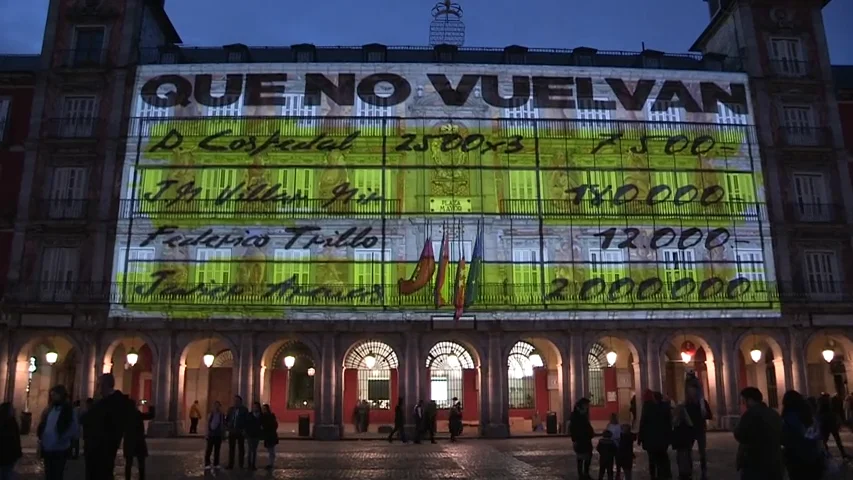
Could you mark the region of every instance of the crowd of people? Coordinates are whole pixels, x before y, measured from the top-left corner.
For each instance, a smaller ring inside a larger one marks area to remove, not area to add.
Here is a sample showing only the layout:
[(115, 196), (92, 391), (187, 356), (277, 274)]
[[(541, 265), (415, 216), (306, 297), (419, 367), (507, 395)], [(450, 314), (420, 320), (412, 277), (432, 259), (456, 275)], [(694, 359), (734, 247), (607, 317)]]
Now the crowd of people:
[[(413, 411), (414, 427), (414, 444), (420, 444), (423, 436), (428, 435), (431, 443), (436, 444), (435, 437), (437, 430), (438, 407), (436, 401), (431, 401), (424, 406), (423, 400), (419, 400), (415, 405)], [(404, 444), (408, 442), (405, 430), (405, 398), (400, 396), (395, 407), (394, 422), (394, 427), (387, 438), (389, 443), (393, 443), (395, 433)], [(462, 414), (462, 405), (457, 397), (453, 397), (451, 406), (449, 410), (449, 420), (448, 424), (451, 442), (456, 442), (463, 429)]]
[[(589, 414), (590, 401), (584, 397), (575, 404), (570, 420), (569, 431), (576, 455), (578, 479), (591, 480), (590, 469), (594, 452), (598, 451), (599, 465), (598, 478), (619, 479), (631, 480), (634, 460), (634, 441), (647, 453), (650, 480), (669, 480), (673, 478), (669, 449), (675, 450), (678, 480), (693, 480), (694, 476), (694, 445), (699, 457), (700, 479), (708, 480), (706, 445), (708, 421), (712, 420), (711, 410), (696, 376), (691, 373), (685, 378), (685, 402), (675, 404), (660, 392), (647, 391), (643, 394), (639, 429), (636, 435), (631, 431), (635, 416), (632, 411), (632, 423), (620, 425), (617, 416), (613, 415), (606, 429), (600, 435), (597, 446), (593, 450), (593, 441), (596, 434), (591, 424)], [(846, 425), (853, 430), (853, 394), (845, 398), (824, 394), (817, 398), (806, 398), (796, 391), (788, 391), (783, 396), (781, 414), (764, 402), (761, 392), (753, 387), (746, 387), (740, 394), (744, 409), (734, 433), (738, 448), (735, 464), (741, 480), (782, 480), (787, 472), (788, 480), (817, 480), (833, 477), (840, 465), (829, 453), (828, 439), (833, 436), (843, 460), (848, 458), (839, 436), (841, 426)]]

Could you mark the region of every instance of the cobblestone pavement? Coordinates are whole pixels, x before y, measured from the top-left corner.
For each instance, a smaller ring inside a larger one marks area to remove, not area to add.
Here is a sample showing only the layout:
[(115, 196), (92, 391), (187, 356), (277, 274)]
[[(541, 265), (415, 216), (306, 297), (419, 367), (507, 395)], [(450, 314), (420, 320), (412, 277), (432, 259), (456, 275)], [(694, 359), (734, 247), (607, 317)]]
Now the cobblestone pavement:
[[(398, 443), (391, 445), (382, 441), (345, 441), (339, 442), (283, 441), (278, 445), (275, 469), (271, 472), (262, 469), (254, 472), (239, 470), (206, 472), (203, 468), (203, 442), (198, 439), (149, 440), (150, 456), (147, 463), (147, 478), (158, 480), (207, 478), (224, 479), (262, 478), (299, 480), (344, 479), (372, 480), (377, 479), (428, 479), (537, 480), (576, 479), (574, 456), (568, 438), (524, 438), (526, 439), (486, 440), (470, 439), (455, 445), (443, 440), (437, 444), (405, 445)], [(734, 467), (736, 445), (730, 433), (710, 433), (708, 437), (709, 480), (737, 480)], [(42, 469), (33, 449), (27, 441), (24, 458), (17, 469), (23, 479), (42, 478)], [(66, 471), (66, 480), (83, 480), (83, 463), (80, 459), (70, 461)], [(638, 448), (634, 479), (648, 479), (645, 455)], [(124, 462), (119, 458), (115, 478), (123, 478)], [(853, 434), (844, 435), (845, 448), (853, 449)], [(258, 463), (261, 467), (267, 464), (266, 453), (260, 453)], [(227, 459), (227, 446), (223, 444), (222, 453), (223, 460)], [(598, 471), (594, 460), (591, 474), (596, 478)], [(846, 472), (841, 478), (853, 480), (853, 473)], [(696, 476), (698, 480), (698, 457), (694, 455)], [(670, 455), (675, 473), (674, 453)]]

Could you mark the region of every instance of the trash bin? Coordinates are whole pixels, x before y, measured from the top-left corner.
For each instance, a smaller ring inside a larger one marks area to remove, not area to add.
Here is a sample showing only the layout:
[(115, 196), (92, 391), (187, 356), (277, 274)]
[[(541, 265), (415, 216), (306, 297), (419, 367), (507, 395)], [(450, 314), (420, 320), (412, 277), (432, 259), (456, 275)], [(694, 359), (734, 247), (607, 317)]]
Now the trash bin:
[(298, 435), (301, 437), (310, 437), (310, 419), (309, 415), (300, 415), (298, 418)]
[(548, 412), (546, 418), (546, 430), (547, 434), (558, 434), (557, 427), (557, 416), (556, 412)]
[(29, 434), (31, 429), (32, 423), (32, 412), (22, 412), (20, 420), (20, 434), (25, 435)]

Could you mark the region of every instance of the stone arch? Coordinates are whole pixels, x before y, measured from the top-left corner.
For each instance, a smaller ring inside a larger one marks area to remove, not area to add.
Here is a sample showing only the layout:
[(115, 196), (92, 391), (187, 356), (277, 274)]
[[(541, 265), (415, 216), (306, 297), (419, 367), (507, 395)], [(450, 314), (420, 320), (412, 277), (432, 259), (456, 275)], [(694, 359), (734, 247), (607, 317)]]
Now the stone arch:
[[(181, 334), (177, 335), (174, 362), (177, 366), (177, 401), (178, 407), (179, 428), (186, 432), (183, 423), (188, 420), (189, 406), (198, 399), (202, 415), (206, 416), (214, 400), (219, 400), (225, 407), (231, 403), (231, 397), (239, 392), (239, 376), (235, 372), (241, 365), (240, 350), (234, 341), (227, 336), (213, 331), (207, 332), (194, 332), (190, 334)], [(203, 364), (203, 356), (208, 350), (215, 356), (225, 350), (230, 350), (233, 360), (233, 368), (209, 368)], [(205, 425), (202, 421), (200, 433), (204, 433)], [(248, 392), (242, 392), (243, 396)]]
[[(134, 331), (112, 331), (102, 339), (102, 344), (106, 346), (103, 350), (103, 357), (97, 359), (96, 366), (98, 373), (112, 373), (116, 383), (116, 388), (129, 395), (135, 400), (144, 399), (151, 403), (155, 399), (156, 380), (160, 367), (169, 368), (168, 362), (163, 363), (158, 353), (159, 347), (150, 336), (142, 332)], [(122, 359), (132, 347), (139, 355), (138, 364), (131, 366), (124, 362), (114, 362), (117, 358)]]
[(159, 358), (159, 351), (160, 347), (151, 336), (146, 333), (138, 331), (110, 331), (101, 339), (104, 346), (103, 353), (102, 362), (105, 367), (110, 362), (117, 348), (121, 346), (127, 339), (139, 339), (150, 348), (154, 359)]
[[(316, 380), (320, 375), (319, 363), (322, 358), (315, 342), (307, 335), (287, 333), (279, 337), (262, 338), (255, 351), (255, 365), (259, 365), (259, 373), (258, 392), (261, 403), (267, 403), (279, 421), (280, 430), (289, 432), (297, 430), (299, 415), (308, 415), (312, 422), (316, 419), (316, 401), (319, 397), (319, 388), (320, 382)], [(294, 355), (294, 364), (290, 369), (284, 364), (284, 357)]]
[[(767, 404), (773, 408), (780, 408), (782, 396), (788, 388), (786, 379), (785, 366), (789, 358), (783, 346), (786, 342), (777, 334), (771, 330), (754, 328), (744, 331), (735, 339), (734, 352), (736, 357), (737, 373), (737, 392), (748, 386), (753, 386), (759, 388), (763, 395)], [(761, 354), (756, 362), (752, 357), (752, 350), (757, 350)]]
[(449, 411), (453, 404), (453, 398), (457, 398), (463, 405), (463, 419), (473, 419), (478, 417), (480, 400), (480, 378), (479, 369), (480, 361), (477, 350), (468, 342), (463, 339), (455, 338), (451, 339), (443, 338), (432, 342), (421, 363), (426, 372), (426, 385), (430, 400), (436, 402), (439, 412), (439, 420), (448, 419)]
[[(14, 406), (21, 411), (28, 410), (37, 415), (47, 406), (48, 390), (58, 381), (64, 383), (73, 399), (85, 398), (89, 390), (83, 382), (89, 377), (85, 373), (87, 352), (82, 347), (83, 343), (72, 333), (60, 331), (24, 330), (13, 337), (13, 345), (11, 351), (15, 360), (14, 370), (9, 372), (10, 381), (9, 392)], [(48, 365), (44, 356), (49, 349), (59, 354), (55, 365)], [(29, 368), (31, 355), (36, 357), (37, 370), (31, 383)], [(32, 388), (27, 389), (28, 383)], [(66, 364), (67, 359), (72, 362)]]
[[(806, 380), (806, 393), (811, 396), (816, 396), (823, 393), (848, 395), (850, 388), (848, 383), (853, 377), (853, 342), (850, 335), (839, 329), (820, 329), (811, 333), (806, 340), (805, 344)], [(823, 357), (823, 350), (832, 349), (835, 355), (829, 363)]]
[[(670, 397), (674, 402), (680, 402), (684, 400), (684, 380), (688, 370), (693, 370), (700, 378), (700, 382), (703, 388), (703, 398), (708, 401), (712, 411), (716, 411), (724, 403), (721, 397), (722, 391), (720, 387), (720, 373), (717, 368), (717, 361), (720, 357), (718, 347), (706, 338), (708, 332), (698, 333), (680, 330), (667, 335), (665, 341), (661, 343), (658, 357), (663, 366), (661, 373), (665, 372), (664, 393)], [(691, 342), (696, 348), (696, 353), (686, 365), (680, 357), (679, 350), (684, 342)]]
[[(550, 339), (532, 333), (528, 335), (514, 335), (507, 338), (507, 343), (503, 345), (503, 356), (507, 370), (507, 393), (510, 434), (522, 434), (529, 435), (531, 431), (546, 433), (547, 412), (557, 412), (557, 424), (564, 422), (563, 362), (565, 357), (559, 346)], [(523, 375), (519, 375), (518, 368), (521, 368)], [(538, 362), (534, 354), (540, 357)], [(512, 362), (515, 355), (516, 363)]]
[[(584, 374), (584, 390), (583, 395), (593, 402), (590, 411), (592, 419), (607, 421), (611, 414), (617, 414), (622, 422), (626, 423), (635, 421), (631, 411), (631, 398), (641, 394), (646, 387), (642, 372), (644, 359), (636, 345), (636, 340), (630, 333), (611, 335), (600, 332), (587, 338), (581, 358), (581, 369)], [(607, 356), (611, 352), (616, 353), (615, 363), (610, 365)], [(589, 397), (604, 397), (598, 400)]]
[(384, 424), (392, 424), (394, 420), (394, 411), (400, 395), (399, 380), (400, 359), (398, 351), (388, 337), (370, 337), (357, 340), (351, 343), (340, 360), (343, 371), (343, 418), (353, 420), (345, 424), (345, 431), (350, 434), (361, 434), (365, 425), (358, 414), (360, 404), (367, 402), (370, 413), (368, 427), (372, 431)]

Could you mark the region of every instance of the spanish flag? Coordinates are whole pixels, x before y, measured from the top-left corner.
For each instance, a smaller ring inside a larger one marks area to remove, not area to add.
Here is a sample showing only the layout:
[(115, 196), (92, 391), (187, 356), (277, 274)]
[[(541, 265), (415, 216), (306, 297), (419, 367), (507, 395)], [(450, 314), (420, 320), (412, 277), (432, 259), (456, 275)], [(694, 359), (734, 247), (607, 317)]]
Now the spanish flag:
[(438, 270), (438, 274), (436, 278), (434, 293), (434, 298), (435, 308), (438, 309), (442, 307), (445, 303), (441, 295), (441, 292), (444, 286), (448, 263), (449, 263), (449, 242), (446, 225), (443, 225), (443, 232), (439, 253)]
[(466, 264), (464, 254), (463, 252), (458, 263), (455, 279), (454, 288), (455, 293), (454, 296), (454, 303), (455, 307), (454, 320), (458, 321), (464, 311), (465, 303), (465, 270)]

